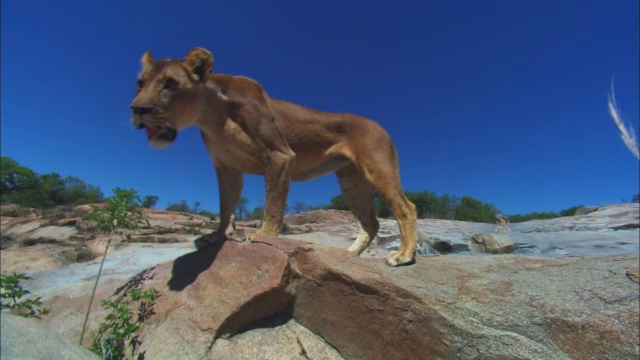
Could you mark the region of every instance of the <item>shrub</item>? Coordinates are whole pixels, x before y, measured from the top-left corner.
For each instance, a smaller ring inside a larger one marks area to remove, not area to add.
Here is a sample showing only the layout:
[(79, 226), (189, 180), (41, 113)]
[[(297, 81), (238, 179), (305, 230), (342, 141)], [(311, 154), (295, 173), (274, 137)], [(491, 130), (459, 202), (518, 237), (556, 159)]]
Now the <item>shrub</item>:
[(140, 204), (140, 199), (135, 189), (127, 189), (115, 188), (113, 191), (115, 195), (106, 199), (106, 206), (94, 206), (89, 220), (98, 231), (108, 234), (108, 238), (103, 257), (101, 262), (85, 316), (79, 343), (82, 344), (91, 307), (102, 270), (113, 235), (118, 234), (124, 239), (128, 236), (122, 229), (139, 230), (143, 222), (149, 225), (147, 221), (142, 214)]
[[(124, 359), (126, 350), (128, 344), (131, 349), (132, 356), (140, 343), (137, 333), (140, 327), (150, 316), (154, 314), (153, 309), (154, 305), (159, 293), (156, 289), (150, 289), (143, 292), (138, 288), (134, 287), (129, 290), (123, 297), (115, 301), (107, 300), (102, 300), (102, 307), (111, 310), (99, 327), (98, 333), (93, 341), (90, 350), (99, 355), (104, 359)], [(132, 310), (136, 302), (138, 303), (137, 310)]]
[[(45, 315), (49, 313), (49, 310), (45, 308), (39, 309), (42, 305), (41, 298), (39, 297), (35, 299), (21, 299), (26, 295), (30, 294), (30, 291), (23, 288), (20, 284), (20, 280), (28, 280), (32, 278), (24, 274), (16, 274), (15, 272), (11, 275), (0, 275), (0, 286), (1, 309), (12, 309), (16, 311), (18, 315), (29, 318), (32, 317), (40, 319), (40, 315)], [(3, 301), (6, 299), (10, 300), (7, 302)]]

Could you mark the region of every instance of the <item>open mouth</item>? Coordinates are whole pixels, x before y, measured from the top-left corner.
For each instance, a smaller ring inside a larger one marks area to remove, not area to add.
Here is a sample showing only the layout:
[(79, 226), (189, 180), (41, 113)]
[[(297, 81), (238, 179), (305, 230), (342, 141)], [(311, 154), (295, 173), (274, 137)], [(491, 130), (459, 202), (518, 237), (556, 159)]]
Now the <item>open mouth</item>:
[(153, 140), (157, 140), (166, 142), (171, 143), (176, 139), (177, 135), (177, 130), (173, 129), (174, 128), (164, 126), (154, 127), (145, 124), (141, 124), (136, 126), (138, 130), (139, 129), (145, 129), (147, 134), (148, 140), (152, 141)]

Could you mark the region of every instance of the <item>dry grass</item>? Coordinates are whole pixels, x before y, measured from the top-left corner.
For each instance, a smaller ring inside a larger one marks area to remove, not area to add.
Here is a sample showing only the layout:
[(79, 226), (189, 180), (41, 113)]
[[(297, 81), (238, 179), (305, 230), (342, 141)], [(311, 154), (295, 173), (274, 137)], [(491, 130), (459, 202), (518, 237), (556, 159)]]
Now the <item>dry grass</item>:
[(640, 159), (640, 151), (635, 135), (633, 128), (630, 124), (626, 124), (623, 119), (619, 108), (616, 102), (615, 98), (614, 85), (612, 79), (611, 90), (608, 97), (608, 106), (610, 114), (614, 120), (621, 133), (621, 138), (624, 143), (634, 155), (636, 158)]

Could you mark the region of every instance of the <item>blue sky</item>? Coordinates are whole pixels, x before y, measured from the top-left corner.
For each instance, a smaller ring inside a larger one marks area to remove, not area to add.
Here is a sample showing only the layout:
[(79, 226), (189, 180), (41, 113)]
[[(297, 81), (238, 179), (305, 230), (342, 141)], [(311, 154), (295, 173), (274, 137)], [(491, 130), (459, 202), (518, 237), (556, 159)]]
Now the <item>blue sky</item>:
[[(637, 131), (639, 114), (639, 15), (638, 0), (434, 1), (353, 2), (328, 0), (319, 2), (295, 1), (37, 1), (2, 1), (1, 22), (1, 153), (38, 172), (76, 176), (110, 194), (114, 187), (133, 187), (141, 193), (160, 196), (159, 208), (183, 199), (212, 211), (218, 211), (217, 181), (197, 128), (186, 129), (169, 149), (158, 151), (147, 146), (145, 133), (131, 128), (128, 105), (133, 98), (141, 53), (150, 49), (156, 58), (181, 58), (194, 46), (207, 47), (215, 56), (214, 72), (248, 76), (261, 82), (271, 96), (327, 111), (355, 113), (378, 121), (390, 134), (398, 149), (403, 187), (410, 191), (430, 190), (440, 194), (467, 195), (495, 205), (506, 214), (561, 210), (578, 204), (601, 205), (629, 200), (638, 191), (639, 164), (621, 141), (606, 104), (611, 78), (615, 77), (617, 100), (626, 118)], [(323, 204), (340, 192), (334, 175), (292, 185), (289, 201)], [(244, 192), (252, 208), (265, 202), (263, 178), (246, 175)]]

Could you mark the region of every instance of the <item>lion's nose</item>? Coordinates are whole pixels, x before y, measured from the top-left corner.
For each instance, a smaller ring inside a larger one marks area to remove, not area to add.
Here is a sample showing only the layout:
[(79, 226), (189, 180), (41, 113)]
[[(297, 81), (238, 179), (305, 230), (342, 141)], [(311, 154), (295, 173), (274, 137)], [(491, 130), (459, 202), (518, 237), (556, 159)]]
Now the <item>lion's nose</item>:
[(140, 115), (140, 116), (148, 114), (152, 112), (152, 108), (151, 107), (141, 106), (131, 106), (131, 108), (134, 114), (136, 115)]

